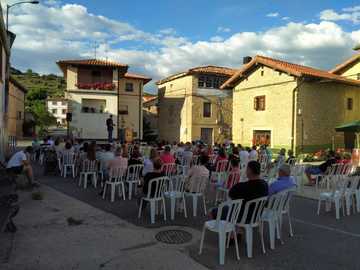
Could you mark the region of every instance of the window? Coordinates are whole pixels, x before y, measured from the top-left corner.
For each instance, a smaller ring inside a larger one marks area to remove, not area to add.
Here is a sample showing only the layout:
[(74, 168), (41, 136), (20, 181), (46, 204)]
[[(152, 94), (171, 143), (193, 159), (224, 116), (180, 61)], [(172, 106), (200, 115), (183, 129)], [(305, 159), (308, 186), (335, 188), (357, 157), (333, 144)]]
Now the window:
[(125, 91), (128, 92), (133, 92), (133, 83), (126, 83), (125, 87)]
[(67, 110), (66, 109), (62, 109), (62, 114), (66, 114)]
[(92, 70), (91, 75), (92, 83), (97, 83), (101, 82), (101, 71), (97, 70)]
[(57, 101), (52, 101), (52, 105), (57, 105)]
[(357, 80), (360, 80), (360, 73), (358, 73), (357, 76)]
[(203, 117), (209, 118), (210, 116), (211, 118), (211, 103), (207, 102), (204, 102), (203, 105)]
[(62, 106), (66, 106), (66, 104), (67, 106), (66, 101), (62, 101), (61, 104)]
[(128, 115), (128, 105), (119, 105), (119, 115)]
[(254, 98), (254, 109), (257, 111), (264, 111), (265, 109), (265, 96), (258, 96)]
[(52, 109), (52, 114), (57, 114), (57, 109)]
[(205, 85), (205, 80), (204, 76), (200, 76), (198, 79), (198, 87), (204, 87)]
[(210, 77), (206, 77), (206, 81), (205, 85), (207, 88), (211, 88), (212, 86), (212, 78)]
[(220, 88), (221, 85), (220, 78), (216, 77), (213, 79), (213, 88), (218, 88), (216, 89)]
[(353, 99), (351, 98), (347, 98), (347, 110), (352, 110), (353, 108)]
[(22, 112), (20, 111), (18, 111), (17, 116), (17, 120), (21, 120), (22, 118)]
[(264, 71), (261, 71), (261, 76), (264, 76)]

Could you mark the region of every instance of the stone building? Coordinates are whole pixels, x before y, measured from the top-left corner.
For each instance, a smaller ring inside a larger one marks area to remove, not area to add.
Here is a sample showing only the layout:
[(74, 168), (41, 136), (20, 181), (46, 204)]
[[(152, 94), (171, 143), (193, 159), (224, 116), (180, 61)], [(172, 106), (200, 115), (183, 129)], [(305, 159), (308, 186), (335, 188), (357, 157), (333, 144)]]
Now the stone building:
[(12, 77), (10, 77), (9, 82), (9, 94), (8, 117), (7, 129), (9, 137), (10, 136), (18, 139), (23, 137), (23, 128), (25, 113), (25, 95), (27, 91), (21, 84)]
[(213, 66), (206, 66), (202, 67), (196, 67), (188, 70), (168, 77), (157, 82), (158, 87), (159, 139), (171, 142), (183, 142), (201, 140), (208, 144), (212, 144), (216, 142), (222, 142), (226, 139), (231, 139), (232, 107), (232, 91), (219, 89), (222, 83), (231, 77), (236, 71), (230, 68)]
[(249, 145), (269, 144), (271, 148), (281, 148), (292, 149), (298, 152), (307, 152), (344, 145), (343, 137), (339, 138), (335, 131), (335, 127), (346, 122), (360, 119), (360, 81), (334, 74), (329, 72), (261, 56), (256, 56), (221, 86), (222, 89), (233, 89), (233, 142)]

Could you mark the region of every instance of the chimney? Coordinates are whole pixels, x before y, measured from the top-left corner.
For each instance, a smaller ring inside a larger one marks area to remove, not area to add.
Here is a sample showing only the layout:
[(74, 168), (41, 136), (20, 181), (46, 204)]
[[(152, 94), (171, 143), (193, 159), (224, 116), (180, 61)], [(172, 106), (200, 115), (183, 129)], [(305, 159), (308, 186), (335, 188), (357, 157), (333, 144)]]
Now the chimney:
[(246, 55), (243, 59), (243, 64), (249, 64), (247, 63), (251, 62), (252, 58), (253, 57), (247, 56)]

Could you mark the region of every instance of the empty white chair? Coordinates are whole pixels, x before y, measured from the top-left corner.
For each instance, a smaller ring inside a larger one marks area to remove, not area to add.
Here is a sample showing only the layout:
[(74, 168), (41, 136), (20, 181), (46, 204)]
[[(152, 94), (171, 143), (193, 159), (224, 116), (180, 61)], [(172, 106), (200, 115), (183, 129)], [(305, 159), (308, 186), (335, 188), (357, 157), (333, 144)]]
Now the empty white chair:
[(198, 199), (202, 197), (204, 210), (204, 215), (206, 215), (207, 214), (205, 197), (205, 193), (207, 186), (208, 181), (208, 177), (195, 177), (195, 178), (191, 180), (191, 185), (188, 191), (186, 192), (185, 193), (185, 197), (190, 197), (192, 198), (193, 210), (193, 216), (195, 217), (197, 214), (197, 209)]
[(123, 200), (125, 200), (125, 186), (124, 184), (125, 172), (124, 168), (120, 167), (118, 168), (111, 168), (109, 172), (109, 179), (105, 181), (103, 193), (103, 199), (105, 199), (107, 186), (110, 186), (111, 196), (111, 202), (114, 202), (115, 198), (116, 187), (117, 188), (119, 188), (119, 197), (123, 196)]
[(143, 165), (139, 164), (135, 165), (132, 165), (128, 166), (126, 176), (126, 183), (128, 184), (129, 188), (129, 200), (131, 200), (133, 191), (133, 187), (134, 185), (134, 190), (135, 194), (136, 194), (138, 183), (139, 185), (140, 180), (141, 172), (143, 168)]
[(92, 177), (93, 184), (96, 189), (97, 185), (97, 170), (98, 164), (97, 160), (89, 160), (87, 159), (83, 161), (81, 168), (79, 180), (79, 185), (80, 187), (83, 180), (84, 188), (86, 190), (89, 177)]
[(245, 229), (246, 242), (247, 250), (247, 256), (252, 259), (253, 241), (253, 229), (257, 227), (259, 230), (263, 253), (265, 253), (265, 249), (263, 235), (263, 223), (261, 219), (268, 197), (260, 197), (262, 198), (255, 199), (247, 202), (240, 221), (237, 226)]
[(150, 181), (148, 185), (148, 189), (147, 196), (142, 198), (141, 199), (139, 208), (138, 217), (139, 219), (141, 216), (144, 201), (149, 202), (150, 204), (150, 211), (151, 223), (154, 224), (155, 222), (156, 203), (161, 203), (163, 208), (164, 213), (163, 211), (164, 220), (166, 221), (166, 210), (164, 194), (165, 191), (167, 186), (167, 181), (169, 181), (169, 177), (161, 177), (150, 180)]
[(286, 192), (281, 192), (277, 194), (275, 194), (270, 197), (269, 197), (267, 205), (263, 212), (262, 219), (264, 222), (268, 222), (269, 226), (270, 248), (273, 249), (275, 248), (275, 234), (277, 230), (278, 234), (278, 235), (281, 241), (280, 226), (280, 218), (282, 214), (282, 208), (283, 204), (282, 201), (286, 199), (286, 193), (288, 192), (284, 191)]
[(164, 192), (164, 197), (170, 199), (171, 207), (171, 219), (174, 220), (176, 207), (176, 203), (180, 200), (182, 200), (184, 213), (185, 218), (187, 218), (187, 213), (185, 195), (184, 196), (185, 190), (185, 181), (184, 176), (180, 175), (178, 175), (169, 180), (169, 186), (168, 190)]
[[(238, 260), (240, 260), (238, 243), (236, 235), (236, 225), (241, 209), (243, 201), (242, 199), (237, 200), (227, 201), (221, 204), (218, 209), (216, 220), (211, 220), (204, 223), (200, 245), (199, 254), (203, 253), (202, 252), (206, 229), (207, 230), (218, 233), (219, 240), (219, 261), (220, 265), (223, 265), (225, 261), (226, 241), (227, 234), (229, 240), (231, 234), (234, 234), (235, 243), (236, 251), (236, 255)], [(224, 211), (226, 211), (226, 218), (221, 220)]]
[(344, 193), (345, 198), (346, 208), (346, 212), (348, 216), (351, 214), (351, 207), (353, 207), (355, 213), (357, 209), (357, 200), (356, 195), (358, 190), (359, 184), (359, 176), (354, 176), (350, 177), (344, 176), (348, 178), (349, 184), (345, 191), (345, 195)]
[(76, 157), (74, 153), (66, 153), (62, 155), (62, 161), (63, 173), (63, 177), (66, 178), (68, 173), (68, 169), (70, 169), (71, 174), (72, 172), (72, 177), (75, 178), (75, 171)]
[(325, 201), (326, 205), (326, 210), (330, 212), (332, 203), (335, 203), (336, 219), (340, 219), (340, 208), (344, 209), (343, 210), (343, 214), (345, 215), (345, 192), (347, 187), (348, 179), (338, 178), (336, 176), (332, 176), (334, 177), (330, 178), (332, 181), (332, 190), (329, 192), (323, 192), (319, 194), (318, 209), (317, 214), (319, 215), (320, 214), (321, 202)]
[(279, 236), (280, 235), (279, 239), (281, 240), (282, 238), (281, 239), (282, 228), (283, 216), (286, 215), (289, 223), (289, 233), (292, 238), (294, 234), (293, 231), (292, 223), (291, 221), (290, 206), (292, 198), (296, 190), (296, 188), (291, 188), (286, 190), (285, 196), (281, 202), (281, 207), (280, 226)]

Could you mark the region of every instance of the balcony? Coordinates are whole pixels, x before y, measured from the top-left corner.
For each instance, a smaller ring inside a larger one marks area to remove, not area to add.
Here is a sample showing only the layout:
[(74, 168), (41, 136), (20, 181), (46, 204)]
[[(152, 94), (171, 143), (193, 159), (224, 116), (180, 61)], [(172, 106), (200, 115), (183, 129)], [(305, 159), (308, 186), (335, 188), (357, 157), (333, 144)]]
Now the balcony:
[(81, 111), (82, 113), (97, 114), (101, 114), (106, 113), (106, 100), (94, 99), (82, 99), (82, 104)]
[(101, 82), (97, 83), (77, 83), (76, 86), (78, 89), (93, 90), (106, 90), (110, 91), (115, 89), (115, 84), (106, 82)]

